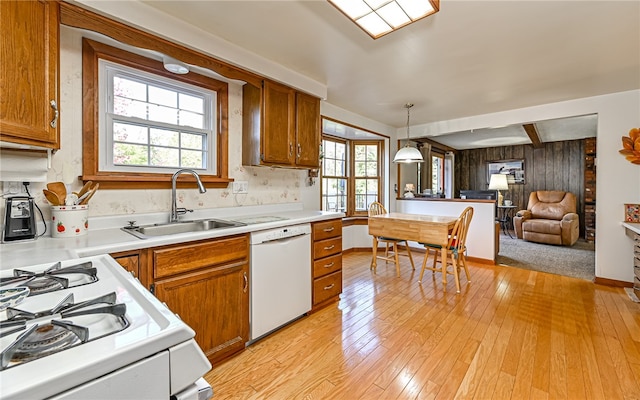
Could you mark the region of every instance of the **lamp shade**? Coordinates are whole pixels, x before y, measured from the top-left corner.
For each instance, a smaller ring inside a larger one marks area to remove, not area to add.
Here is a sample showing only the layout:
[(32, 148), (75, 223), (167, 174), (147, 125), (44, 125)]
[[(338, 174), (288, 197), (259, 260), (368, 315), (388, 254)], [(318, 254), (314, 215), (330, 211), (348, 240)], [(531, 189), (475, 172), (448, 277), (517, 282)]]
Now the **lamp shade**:
[(423, 156), (420, 151), (416, 147), (412, 147), (407, 144), (407, 145), (398, 150), (393, 160), (394, 163), (419, 163), (424, 162)]
[(507, 175), (503, 174), (493, 174), (490, 176), (490, 180), (488, 189), (491, 190), (507, 190), (509, 189), (508, 184)]

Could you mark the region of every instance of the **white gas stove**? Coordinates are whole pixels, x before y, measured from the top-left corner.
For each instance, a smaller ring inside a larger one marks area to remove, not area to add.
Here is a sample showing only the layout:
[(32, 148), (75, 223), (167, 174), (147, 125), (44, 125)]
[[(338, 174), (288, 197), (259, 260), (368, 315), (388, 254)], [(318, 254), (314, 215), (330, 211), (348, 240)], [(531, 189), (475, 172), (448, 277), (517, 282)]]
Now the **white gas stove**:
[(23, 286), (31, 288), (30, 295), (21, 303), (0, 313), (0, 391), (3, 400), (40, 398), (89, 399), (106, 398), (153, 399), (168, 398), (189, 399), (208, 399), (213, 393), (202, 377), (212, 367), (194, 340), (194, 332), (108, 255), (101, 255), (15, 268), (5, 259), (0, 268), (0, 288)]

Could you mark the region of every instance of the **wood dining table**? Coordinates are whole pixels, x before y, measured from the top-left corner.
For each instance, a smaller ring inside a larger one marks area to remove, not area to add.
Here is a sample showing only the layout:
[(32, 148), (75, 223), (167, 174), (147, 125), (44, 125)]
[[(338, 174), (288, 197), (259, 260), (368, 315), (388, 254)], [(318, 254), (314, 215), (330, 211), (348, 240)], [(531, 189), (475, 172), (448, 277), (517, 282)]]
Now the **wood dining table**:
[[(370, 269), (376, 272), (377, 262), (377, 254), (378, 242), (377, 237), (386, 237), (424, 243), (437, 244), (442, 246), (441, 260), (446, 263), (446, 250), (448, 243), (448, 237), (458, 218), (457, 216), (441, 216), (418, 214), (397, 213), (393, 212), (369, 217), (368, 224), (368, 233), (373, 236), (373, 255)], [(442, 273), (442, 279), (445, 286), (447, 282), (446, 273)]]

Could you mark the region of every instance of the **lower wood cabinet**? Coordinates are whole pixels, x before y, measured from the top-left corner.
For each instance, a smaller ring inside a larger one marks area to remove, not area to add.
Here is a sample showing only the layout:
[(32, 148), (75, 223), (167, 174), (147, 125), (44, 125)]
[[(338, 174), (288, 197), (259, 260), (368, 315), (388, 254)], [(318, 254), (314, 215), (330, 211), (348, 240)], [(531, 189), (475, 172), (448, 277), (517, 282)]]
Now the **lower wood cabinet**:
[(150, 249), (150, 257), (153, 264), (153, 277), (152, 292), (197, 333), (195, 339), (213, 365), (244, 349), (249, 333), (249, 236), (245, 234), (218, 239), (195, 242)]
[(145, 269), (146, 261), (146, 254), (145, 250), (135, 250), (133, 251), (129, 251), (114, 253), (110, 254), (124, 269), (128, 271), (146, 287), (148, 287), (147, 285)]
[(312, 256), (313, 274), (313, 288), (312, 311), (319, 309), (327, 305), (339, 300), (339, 296), (342, 292), (342, 220), (340, 219), (318, 222), (312, 224), (312, 230), (313, 252)]

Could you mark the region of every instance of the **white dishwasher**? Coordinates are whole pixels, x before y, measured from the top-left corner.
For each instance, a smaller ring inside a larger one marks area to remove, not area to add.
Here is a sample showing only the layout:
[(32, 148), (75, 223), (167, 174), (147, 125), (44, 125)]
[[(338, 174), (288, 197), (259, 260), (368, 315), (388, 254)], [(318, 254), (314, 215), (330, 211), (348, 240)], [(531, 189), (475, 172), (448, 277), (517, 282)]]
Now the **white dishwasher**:
[(250, 300), (250, 343), (310, 311), (312, 303), (311, 252), (311, 229), (310, 224), (301, 224), (255, 232), (251, 233)]

